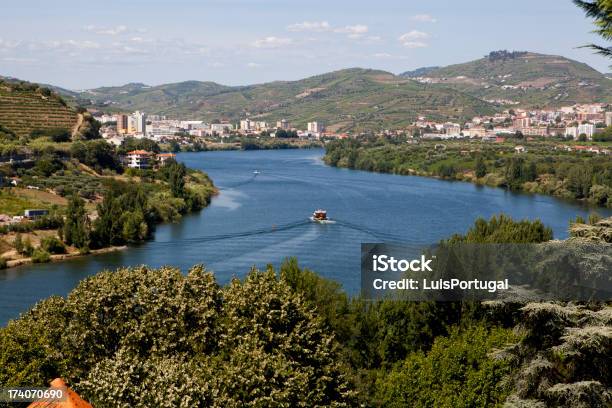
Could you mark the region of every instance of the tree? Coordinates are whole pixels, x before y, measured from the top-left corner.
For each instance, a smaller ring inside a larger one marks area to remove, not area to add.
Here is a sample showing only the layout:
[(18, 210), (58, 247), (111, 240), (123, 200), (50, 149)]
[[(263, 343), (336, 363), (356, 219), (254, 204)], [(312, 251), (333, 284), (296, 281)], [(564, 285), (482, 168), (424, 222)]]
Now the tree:
[(475, 168), (475, 173), (476, 177), (480, 178), (485, 176), (487, 173), (487, 168), (485, 163), (482, 157), (479, 155), (476, 161)]
[(553, 239), (553, 230), (546, 226), (539, 220), (532, 221), (528, 220), (515, 221), (510, 217), (501, 213), (500, 215), (491, 217), (488, 221), (479, 217), (465, 235), (456, 234), (447, 241), (451, 243), (539, 243), (548, 241)]
[(502, 404), (512, 389), (510, 384), (501, 380), (512, 372), (509, 360), (491, 358), (487, 354), (511, 341), (517, 341), (511, 330), (498, 328), (489, 330), (482, 326), (474, 326), (462, 330), (454, 329), (448, 337), (441, 337), (436, 340), (431, 350), (427, 353), (414, 353), (389, 373), (381, 376), (377, 382), (377, 398), (383, 406), (446, 407), (488, 407)]
[(538, 175), (537, 172), (537, 167), (535, 162), (531, 161), (526, 167), (524, 171), (524, 174), (525, 180), (531, 182), (536, 180)]
[(185, 184), (186, 168), (184, 164), (175, 162), (173, 162), (166, 166), (168, 170), (168, 180), (173, 197), (184, 197), (185, 193)]
[(24, 245), (21, 234), (19, 233), (17, 233), (14, 240), (14, 244), (13, 244), (18, 254), (23, 254), (24, 252)]
[[(612, 40), (612, 1), (608, 0), (596, 0), (592, 1), (574, 0), (576, 5), (584, 10), (587, 16), (594, 19), (594, 23), (597, 28), (593, 31), (601, 36), (604, 40), (608, 41)], [(594, 44), (590, 44), (585, 46), (594, 50), (599, 54), (612, 59), (612, 47), (608, 46), (602, 46)]]
[(592, 185), (592, 169), (585, 165), (576, 165), (572, 166), (568, 173), (566, 182), (567, 184), (567, 189), (574, 194), (574, 197), (578, 199), (588, 197), (590, 189)]
[(71, 245), (79, 249), (84, 250), (88, 249), (89, 245), (89, 221), (85, 205), (84, 200), (75, 194), (70, 198), (66, 212), (66, 219), (64, 224), (63, 233), (64, 240), (66, 244)]
[(2, 384), (44, 386), (48, 378), (60, 376), (71, 382), (83, 397), (96, 406), (112, 407), (193, 406), (228, 407), (251, 406), (355, 406), (354, 392), (350, 391), (337, 341), (309, 304), (271, 269), (261, 273), (253, 269), (243, 281), (233, 280), (225, 289), (218, 286), (212, 274), (197, 266), (190, 269), (186, 276), (177, 268), (126, 268), (85, 278), (66, 298), (51, 298), (41, 302), (30, 311), (0, 330), (0, 380)]
[(41, 248), (50, 254), (61, 254), (66, 253), (66, 248), (64, 244), (57, 238), (53, 236), (49, 236), (42, 239), (41, 244)]
[(181, 148), (178, 142), (174, 140), (171, 140), (170, 143), (170, 151), (174, 153), (180, 152), (181, 150)]

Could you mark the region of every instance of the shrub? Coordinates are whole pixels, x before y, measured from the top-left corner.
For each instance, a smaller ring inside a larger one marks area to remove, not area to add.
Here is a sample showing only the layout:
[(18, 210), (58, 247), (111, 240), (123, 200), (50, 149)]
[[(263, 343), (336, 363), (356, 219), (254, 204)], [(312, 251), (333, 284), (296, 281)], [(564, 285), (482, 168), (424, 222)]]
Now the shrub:
[(66, 253), (66, 248), (63, 242), (62, 242), (56, 237), (51, 236), (44, 238), (41, 242), (41, 246), (44, 250), (50, 254), (62, 254)]
[(50, 255), (48, 252), (41, 248), (38, 248), (33, 251), (31, 258), (33, 263), (46, 263), (50, 261), (51, 260)]

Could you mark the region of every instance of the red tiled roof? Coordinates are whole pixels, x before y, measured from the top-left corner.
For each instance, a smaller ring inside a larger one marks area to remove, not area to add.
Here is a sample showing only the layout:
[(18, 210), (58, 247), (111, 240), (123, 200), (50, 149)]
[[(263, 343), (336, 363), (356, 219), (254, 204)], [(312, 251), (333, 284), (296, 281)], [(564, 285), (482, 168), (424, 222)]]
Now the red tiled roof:
[(172, 153), (161, 153), (156, 156), (160, 157), (176, 157), (176, 154)]
[(31, 403), (27, 408), (93, 408), (93, 406), (84, 400), (76, 393), (72, 389), (68, 388), (65, 382), (60, 378), (55, 378), (51, 383), (51, 388), (63, 388), (66, 390), (67, 396), (65, 400), (61, 401), (56, 401), (52, 402), (48, 401), (39, 401)]
[(152, 155), (152, 153), (147, 151), (141, 150), (136, 150), (128, 152), (128, 155)]

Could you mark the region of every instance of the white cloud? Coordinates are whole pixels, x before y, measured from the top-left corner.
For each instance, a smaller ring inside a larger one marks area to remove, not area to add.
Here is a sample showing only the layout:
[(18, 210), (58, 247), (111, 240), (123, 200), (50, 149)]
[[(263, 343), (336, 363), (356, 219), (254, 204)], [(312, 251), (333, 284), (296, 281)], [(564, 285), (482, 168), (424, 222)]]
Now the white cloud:
[(124, 33), (128, 31), (128, 27), (124, 25), (119, 25), (115, 27), (100, 27), (93, 25), (87, 25), (82, 28), (87, 31), (93, 32), (100, 35), (110, 35), (115, 36)]
[(413, 49), (418, 48), (424, 48), (428, 47), (428, 44), (424, 42), (418, 41), (408, 41), (403, 43), (403, 46)]
[(20, 63), (28, 63), (37, 62), (37, 59), (31, 58), (26, 58), (10, 57), (6, 57), (1, 60), (7, 62)]
[(413, 30), (400, 36), (398, 39), (402, 45), (408, 48), (424, 48), (429, 45), (425, 42), (430, 36), (429, 34), (421, 31)]
[(11, 41), (0, 38), (0, 50), (4, 49), (5, 50), (16, 48), (20, 45), (20, 42), (18, 41)]
[(277, 48), (285, 46), (292, 44), (292, 40), (289, 38), (284, 38), (278, 37), (270, 36), (262, 39), (256, 40), (253, 44), (254, 47), (259, 48)]
[(377, 53), (373, 54), (373, 57), (378, 58), (391, 58), (392, 56), (391, 54), (387, 53)]
[(348, 34), (348, 38), (359, 38), (366, 34), (369, 29), (367, 25), (358, 24), (354, 25), (348, 25), (342, 28), (338, 28), (333, 31), (335, 32)]
[(323, 32), (332, 30), (330, 24), (326, 21), (321, 21), (315, 22), (303, 21), (305, 22), (292, 24), (286, 27), (288, 31), (299, 32), (303, 31), (314, 32)]
[(430, 23), (436, 23), (437, 21), (437, 19), (428, 14), (418, 14), (411, 17), (411, 20), (416, 21)]
[(96, 49), (100, 48), (100, 44), (96, 42), (87, 40), (76, 40), (70, 39), (68, 40), (57, 40), (44, 43), (34, 43), (30, 44), (30, 49), (37, 49), (47, 47), (55, 49)]
[(253, 62), (250, 62), (245, 65), (249, 68), (258, 68), (262, 66), (261, 64)]

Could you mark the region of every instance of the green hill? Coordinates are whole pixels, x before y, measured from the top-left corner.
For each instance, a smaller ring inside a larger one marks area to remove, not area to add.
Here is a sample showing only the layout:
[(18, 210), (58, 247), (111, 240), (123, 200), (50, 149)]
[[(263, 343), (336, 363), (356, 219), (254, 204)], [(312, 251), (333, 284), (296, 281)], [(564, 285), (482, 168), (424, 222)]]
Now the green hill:
[[(576, 103), (595, 102), (612, 102), (612, 82), (601, 73), (585, 64), (559, 56), (539, 54), (530, 52), (518, 52), (496, 51), (481, 59), (426, 71), (422, 76), (430, 79), (434, 84), (453, 88), (483, 99), (502, 99), (519, 102), (526, 107), (568, 105)], [(409, 76), (413, 71), (401, 75)]]
[(150, 87), (140, 84), (134, 84), (113, 88), (100, 88), (81, 93), (78, 98), (84, 99), (88, 98), (93, 106), (109, 105), (116, 109), (135, 110), (181, 118), (190, 118), (211, 121), (221, 119), (236, 121), (247, 116), (272, 122), (284, 118), (298, 126), (304, 126), (306, 122), (316, 120), (324, 122), (333, 130), (346, 131), (377, 130), (409, 125), (420, 113), (432, 118), (459, 118), (470, 117), (476, 114), (489, 114), (493, 112), (492, 105), (453, 89), (422, 84), (382, 71), (354, 68), (329, 73), (295, 81), (281, 81), (241, 87), (230, 87), (208, 82), (191, 81)]
[(0, 80), (0, 127), (6, 135), (12, 133), (19, 137), (28, 135), (35, 130), (63, 129), (73, 133), (78, 119), (78, 113), (66, 104), (63, 99), (49, 89), (34, 84), (24, 83), (11, 83)]

